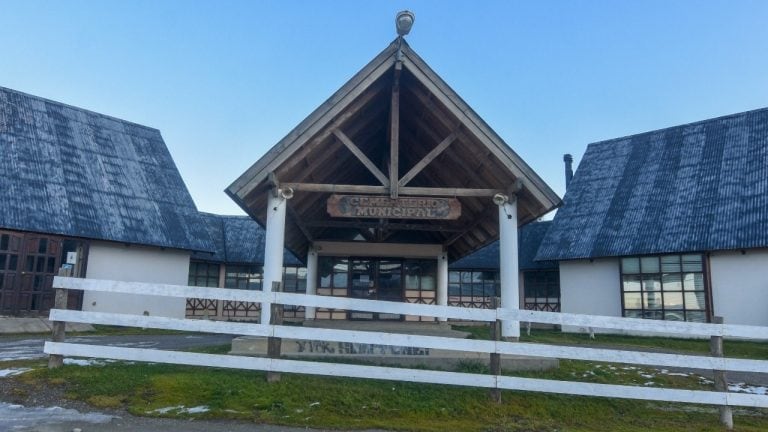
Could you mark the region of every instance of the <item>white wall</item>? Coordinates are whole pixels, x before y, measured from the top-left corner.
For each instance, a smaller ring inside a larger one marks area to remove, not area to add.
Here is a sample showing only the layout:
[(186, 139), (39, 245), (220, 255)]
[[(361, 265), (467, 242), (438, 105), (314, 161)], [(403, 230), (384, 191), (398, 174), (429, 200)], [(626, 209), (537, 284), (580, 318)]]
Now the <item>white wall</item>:
[[(559, 264), (560, 273), (561, 311), (569, 313), (611, 316), (621, 316), (620, 279), (620, 273), (619, 260), (614, 258), (592, 260), (562, 261)], [(563, 331), (576, 332), (585, 332), (589, 329), (572, 326), (563, 326)]]
[[(189, 272), (190, 252), (105, 242), (91, 242), (88, 255), (86, 278), (116, 280), (134, 282), (148, 282), (187, 285)], [(92, 311), (137, 314), (148, 314), (152, 316), (164, 316), (180, 318), (185, 317), (186, 300), (182, 298), (169, 298), (122, 294), (91, 292), (84, 292), (83, 311)]]
[(738, 324), (768, 326), (768, 249), (754, 249), (746, 251), (743, 256), (740, 251), (713, 252), (710, 257), (710, 268), (714, 315), (723, 317), (725, 323)]

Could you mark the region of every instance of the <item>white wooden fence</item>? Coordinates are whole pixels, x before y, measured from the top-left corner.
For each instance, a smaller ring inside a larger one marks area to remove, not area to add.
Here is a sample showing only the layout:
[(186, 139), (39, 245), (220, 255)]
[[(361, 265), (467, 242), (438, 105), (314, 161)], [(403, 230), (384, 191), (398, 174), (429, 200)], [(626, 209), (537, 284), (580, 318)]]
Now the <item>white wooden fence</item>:
[[(54, 355), (92, 357), (216, 367), (431, 383), (580, 395), (749, 407), (768, 407), (768, 395), (601, 384), (400, 368), (208, 354), (88, 345), (60, 342), (46, 342), (44, 352)], [(56, 322), (75, 322), (215, 333), (403, 346), (473, 352), (519, 355), (660, 366), (768, 373), (768, 361), (644, 352), (512, 342), (477, 340), (403, 334), (198, 320), (52, 309), (49, 318)], [(55, 277), (54, 288), (173, 297), (214, 299), (282, 304), (481, 321), (511, 320), (625, 330), (680, 336), (717, 336), (768, 339), (768, 327), (720, 324), (674, 322), (521, 310), (491, 309), (477, 309), (274, 292), (254, 291)]]

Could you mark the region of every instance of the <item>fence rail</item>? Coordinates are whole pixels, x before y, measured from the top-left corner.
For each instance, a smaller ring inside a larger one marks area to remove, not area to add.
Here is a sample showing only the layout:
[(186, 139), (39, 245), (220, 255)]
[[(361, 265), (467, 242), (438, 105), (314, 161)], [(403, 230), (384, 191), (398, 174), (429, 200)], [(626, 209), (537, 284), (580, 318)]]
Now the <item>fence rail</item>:
[[(700, 391), (522, 378), (497, 375), (488, 375), (278, 359), (190, 353), (74, 344), (56, 341), (45, 343), (44, 352), (56, 356), (81, 356), (245, 369), (419, 382), (607, 397), (768, 408), (768, 396), (714, 391)], [(403, 334), (199, 320), (53, 309), (49, 318), (55, 322), (76, 322), (243, 335), (416, 347), (497, 354), (566, 358), (570, 359), (674, 367), (768, 373), (768, 361), (658, 353), (513, 342), (477, 340)], [(55, 288), (174, 297), (189, 297), (282, 304), (482, 321), (513, 320), (683, 335), (768, 339), (768, 328), (751, 326), (653, 321), (635, 319), (509, 309), (468, 309), (456, 307), (367, 300), (275, 292), (268, 293), (242, 290), (80, 279), (56, 277), (53, 284)]]
[(666, 334), (677, 336), (694, 336), (707, 337), (712, 336), (733, 337), (768, 340), (768, 327), (743, 325), (665, 321), (630, 318), (512, 309), (483, 309), (359, 299), (278, 292), (268, 292), (222, 288), (191, 287), (179, 285), (160, 284), (54, 277), (54, 287), (58, 288), (105, 292), (152, 295), (168, 297), (218, 299), (236, 301), (277, 303), (290, 305), (367, 311), (372, 312), (440, 317), (449, 319), (491, 322), (498, 320), (508, 320), (594, 328)]

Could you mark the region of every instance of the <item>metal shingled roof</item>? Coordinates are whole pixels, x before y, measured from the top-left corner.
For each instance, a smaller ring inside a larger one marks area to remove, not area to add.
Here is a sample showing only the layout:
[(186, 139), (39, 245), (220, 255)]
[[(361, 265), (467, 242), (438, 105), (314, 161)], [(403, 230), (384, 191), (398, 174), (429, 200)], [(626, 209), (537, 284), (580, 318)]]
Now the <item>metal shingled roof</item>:
[(536, 259), (561, 260), (616, 256), (768, 247), (768, 108), (698, 122), (597, 143), (589, 145), (564, 198), (564, 206), (559, 209), (552, 226), (541, 245)]
[[(538, 249), (545, 235), (551, 224), (551, 221), (529, 223), (519, 229), (519, 256), (518, 263), (520, 271), (535, 270), (557, 269), (559, 265), (554, 261), (533, 261)], [(499, 241), (495, 241), (483, 248), (465, 257), (454, 262), (449, 265), (450, 269), (500, 269)]]
[(192, 199), (158, 130), (0, 87), (0, 211), (0, 227), (10, 229), (190, 250), (212, 250), (212, 245)]
[[(193, 253), (193, 259), (218, 262), (245, 264), (264, 264), (265, 230), (254, 220), (246, 216), (227, 216), (200, 212), (201, 217), (205, 220), (210, 235), (215, 245), (215, 253)], [(288, 251), (284, 249), (284, 265), (302, 265), (301, 261)]]

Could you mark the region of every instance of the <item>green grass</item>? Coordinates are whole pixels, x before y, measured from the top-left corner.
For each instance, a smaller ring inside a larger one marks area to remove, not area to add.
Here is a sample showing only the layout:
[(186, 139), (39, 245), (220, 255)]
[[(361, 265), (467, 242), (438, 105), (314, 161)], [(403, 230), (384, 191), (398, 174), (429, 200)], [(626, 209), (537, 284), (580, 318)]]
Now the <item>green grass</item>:
[[(540, 329), (532, 329), (529, 337), (524, 330), (519, 341), (526, 342), (594, 346), (607, 346), (619, 348), (644, 348), (662, 351), (705, 354), (709, 354), (709, 339), (694, 339), (628, 336), (620, 335), (596, 334), (595, 339), (591, 339), (588, 334), (580, 333), (564, 333), (556, 330)], [(727, 357), (757, 359), (768, 359), (768, 342), (761, 342), (737, 340), (724, 340), (724, 352)], [(478, 339), (490, 339), (489, 326), (453, 326), (454, 329), (470, 333), (470, 337)]]
[[(44, 386), (60, 386), (70, 398), (87, 401), (98, 408), (123, 407), (134, 415), (186, 418), (232, 419), (293, 426), (350, 429), (378, 428), (392, 430), (427, 431), (644, 431), (719, 431), (717, 409), (713, 407), (601, 398), (504, 391), (501, 404), (490, 402), (487, 389), (371, 380), (284, 374), (279, 383), (266, 383), (265, 373), (248, 371), (155, 364), (128, 364), (120, 362), (88, 367), (68, 366), (55, 370), (41, 369), (13, 378)], [(660, 375), (654, 369), (564, 360), (558, 370), (516, 373), (520, 376), (600, 383), (665, 386), (678, 388), (711, 390), (711, 385), (695, 377)], [(768, 431), (768, 410), (738, 410), (736, 414), (737, 431)], [(191, 415), (174, 409), (163, 414), (159, 409), (178, 406), (207, 406), (211, 411)], [(487, 365), (468, 362), (460, 366), (461, 372), (488, 373)], [(224, 347), (211, 347), (200, 351), (221, 352)], [(643, 374), (656, 376), (647, 379)]]
[[(114, 362), (90, 367), (68, 366), (55, 370), (46, 370), (38, 359), (35, 371), (7, 379), (24, 381), (38, 388), (57, 386), (70, 398), (85, 401), (98, 408), (124, 408), (134, 415), (182, 418), (230, 419), (292, 426), (343, 429), (365, 429), (374, 428), (403, 431), (455, 431), (460, 432), (523, 431), (720, 431), (717, 407), (606, 398), (570, 396), (528, 392), (502, 391), (502, 404), (492, 403), (487, 389), (293, 374), (283, 374), (280, 383), (266, 383), (266, 373), (259, 372), (170, 365)], [(561, 360), (559, 369), (547, 371), (517, 372), (504, 371), (507, 375), (560, 380), (712, 391), (712, 383), (699, 377), (662, 374), (656, 368), (583, 361)], [(708, 341), (599, 335), (592, 341), (588, 336), (533, 329), (531, 336), (523, 335), (521, 340), (530, 342), (627, 347), (650, 347), (672, 351), (707, 353)], [(735, 420), (738, 431), (768, 431), (768, 410), (736, 409)], [(754, 342), (726, 341), (726, 354), (766, 359), (766, 345)], [(490, 371), (485, 364), (464, 361), (457, 369), (462, 372), (486, 374)], [(488, 327), (459, 327), (477, 338), (488, 338)], [(228, 352), (229, 344), (194, 349), (198, 352), (220, 354)], [(208, 412), (192, 414), (179, 409), (162, 410), (181, 406), (187, 407), (207, 406)]]

